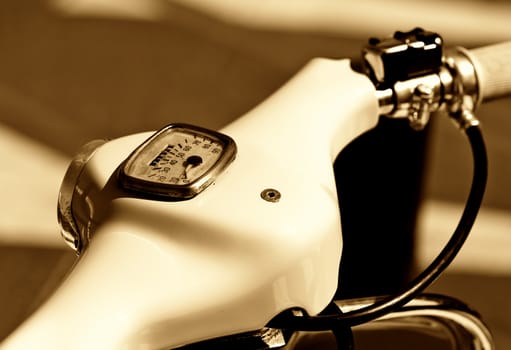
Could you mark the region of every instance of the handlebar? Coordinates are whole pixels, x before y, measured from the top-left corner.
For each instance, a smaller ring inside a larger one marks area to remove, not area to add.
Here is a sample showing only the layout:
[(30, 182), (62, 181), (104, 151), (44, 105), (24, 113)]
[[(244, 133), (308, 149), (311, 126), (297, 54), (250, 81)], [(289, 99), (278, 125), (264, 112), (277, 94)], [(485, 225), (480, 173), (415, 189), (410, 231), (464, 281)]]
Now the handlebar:
[(469, 50), (461, 47), (450, 49), (443, 53), (443, 39), (437, 34), (417, 28), (407, 33), (396, 32), (394, 37), (381, 40), (375, 39), (368, 44), (363, 52), (366, 73), (376, 86), (380, 109), (380, 114), (392, 118), (408, 118), (412, 127), (418, 130), (423, 129), (428, 122), (430, 114), (438, 110), (446, 110), (462, 129), (471, 126), (475, 121), (472, 113), (483, 101), (487, 101), (511, 94), (511, 42), (501, 43)]
[(479, 82), (481, 98), (485, 101), (505, 96), (511, 94), (511, 41), (468, 50), (469, 55), (475, 68)]

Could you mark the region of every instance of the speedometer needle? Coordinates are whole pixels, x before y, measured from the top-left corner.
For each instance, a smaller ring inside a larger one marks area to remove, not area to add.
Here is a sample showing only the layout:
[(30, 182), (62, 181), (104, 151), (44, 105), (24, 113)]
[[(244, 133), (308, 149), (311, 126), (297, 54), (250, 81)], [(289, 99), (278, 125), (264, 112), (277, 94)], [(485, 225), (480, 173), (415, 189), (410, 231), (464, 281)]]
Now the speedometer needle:
[(185, 179), (187, 179), (187, 174), (189, 170), (201, 164), (202, 164), (203, 160), (200, 156), (195, 155), (191, 155), (193, 156), (189, 156), (184, 162), (183, 164), (185, 167), (182, 176)]

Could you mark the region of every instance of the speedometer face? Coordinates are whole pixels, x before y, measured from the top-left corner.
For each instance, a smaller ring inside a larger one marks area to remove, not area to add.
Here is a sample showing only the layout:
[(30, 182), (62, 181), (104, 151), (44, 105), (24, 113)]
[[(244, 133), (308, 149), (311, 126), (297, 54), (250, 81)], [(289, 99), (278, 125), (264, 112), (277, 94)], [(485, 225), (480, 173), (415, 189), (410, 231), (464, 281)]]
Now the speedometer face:
[[(176, 130), (160, 141), (153, 144), (145, 151), (143, 164), (139, 164), (134, 175), (140, 178), (148, 180), (179, 185), (189, 184), (201, 176), (214, 165), (222, 153), (223, 149), (222, 143), (212, 137), (199, 134), (188, 131)], [(156, 153), (156, 157), (152, 158)]]
[(191, 198), (207, 187), (234, 157), (235, 153), (234, 141), (225, 135), (205, 129), (182, 124), (175, 124), (166, 127), (155, 134), (134, 152), (127, 162), (121, 173), (121, 182), (126, 188), (150, 194), (178, 198)]

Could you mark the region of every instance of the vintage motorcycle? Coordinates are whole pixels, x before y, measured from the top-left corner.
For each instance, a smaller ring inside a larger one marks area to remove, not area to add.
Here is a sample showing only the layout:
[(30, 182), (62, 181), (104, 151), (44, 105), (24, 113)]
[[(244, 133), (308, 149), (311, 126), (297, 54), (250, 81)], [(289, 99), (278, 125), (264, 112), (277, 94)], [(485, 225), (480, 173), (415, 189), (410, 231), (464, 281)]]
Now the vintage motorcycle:
[[(170, 124), (155, 132), (146, 132), (108, 141), (98, 140), (87, 143), (71, 162), (63, 181), (58, 201), (58, 216), (64, 239), (79, 256), (73, 269), (53, 296), (0, 345), (2, 349), (46, 348), (51, 349), (300, 349), (308, 346), (344, 349), (359, 348), (357, 334), (400, 326), (429, 335), (419, 341), (431, 348), (440, 348), (435, 339), (444, 337), (447, 344), (469, 349), (494, 349), (491, 334), (476, 312), (453, 298), (422, 293), (453, 260), (469, 234), (482, 200), (486, 179), (486, 153), (478, 119), (474, 113), (480, 103), (511, 93), (510, 43), (469, 50), (458, 48), (444, 50), (440, 35), (418, 28), (408, 32), (396, 32), (391, 38), (371, 39), (358, 60), (314, 59), (269, 99), (219, 131), (181, 123)], [(469, 139), (474, 159), (473, 182), (460, 223), (439, 256), (418, 276), (394, 294), (341, 299), (335, 297), (344, 286), (338, 275), (344, 245), (333, 163), (339, 153), (357, 137), (375, 127), (381, 118), (409, 121), (410, 127), (418, 131), (427, 126), (431, 113), (438, 111), (448, 114)]]

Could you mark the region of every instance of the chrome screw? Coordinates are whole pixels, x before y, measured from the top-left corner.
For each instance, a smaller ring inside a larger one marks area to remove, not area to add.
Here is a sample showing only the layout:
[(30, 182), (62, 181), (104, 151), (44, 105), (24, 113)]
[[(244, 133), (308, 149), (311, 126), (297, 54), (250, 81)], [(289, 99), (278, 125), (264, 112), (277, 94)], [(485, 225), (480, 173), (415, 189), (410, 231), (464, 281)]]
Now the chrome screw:
[(277, 202), (279, 201), (281, 197), (281, 193), (278, 190), (269, 188), (264, 190), (261, 193), (261, 198), (269, 202)]

